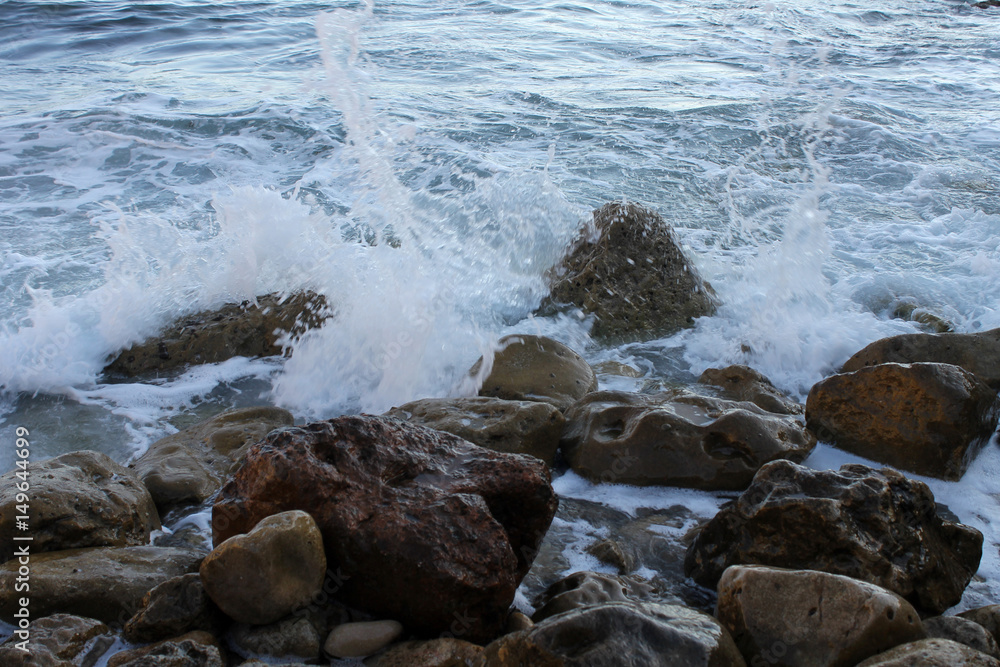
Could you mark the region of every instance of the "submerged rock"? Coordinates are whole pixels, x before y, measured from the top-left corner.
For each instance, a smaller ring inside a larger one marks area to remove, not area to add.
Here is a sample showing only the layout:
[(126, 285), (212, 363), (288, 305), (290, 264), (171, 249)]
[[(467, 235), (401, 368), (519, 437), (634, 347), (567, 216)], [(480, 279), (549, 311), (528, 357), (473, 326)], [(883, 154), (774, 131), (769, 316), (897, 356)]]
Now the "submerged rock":
[(956, 642), (945, 639), (925, 639), (899, 646), (870, 658), (858, 664), (857, 667), (1000, 667), (1000, 661), (992, 657)]
[(776, 459), (803, 460), (815, 446), (815, 439), (796, 418), (770, 413), (750, 403), (732, 401), (677, 390), (655, 395), (610, 391), (593, 392), (566, 411), (567, 424), (560, 443), (564, 454), (574, 471), (594, 481), (640, 485), (664, 485), (706, 489), (745, 489), (761, 466)]
[(0, 645), (0, 665), (7, 667), (88, 667), (96, 664), (114, 642), (111, 628), (97, 620), (60, 613), (32, 620), (28, 629), (28, 652), (18, 648), (16, 644), (23, 640), (15, 635)]
[(713, 314), (716, 307), (714, 294), (698, 275), (691, 261), (684, 255), (670, 228), (656, 212), (631, 203), (612, 202), (593, 212), (593, 229), (585, 231), (563, 261), (553, 269), (551, 293), (545, 311), (564, 305), (572, 305), (596, 316), (592, 336), (614, 342), (657, 338), (693, 324), (695, 318)]
[(322, 531), (329, 567), (338, 577), (337, 597), (364, 611), (401, 621), (411, 633), (438, 634), (447, 631), (466, 640), (488, 639), (500, 632), (518, 584), (527, 572), (558, 505), (546, 464), (532, 457), (491, 452), (452, 435), (385, 417), (353, 416), (276, 431), (250, 449), (242, 467), (223, 488), (213, 508), (213, 535), (216, 543), (252, 528), (261, 517), (296, 508), (312, 514)]
[(738, 564), (759, 564), (785, 568), (819, 570), (870, 582), (899, 594), (921, 611), (939, 613), (958, 603), (964, 590), (979, 567), (984, 536), (973, 528), (940, 518), (932, 494), (924, 483), (908, 479), (892, 469), (875, 470), (861, 465), (845, 465), (838, 471), (817, 471), (786, 461), (777, 461), (762, 467), (749, 488), (732, 504), (724, 508), (702, 528), (689, 547), (684, 570), (702, 585), (714, 587), (727, 567)]
[(310, 291), (286, 297), (275, 293), (258, 297), (255, 304), (249, 301), (191, 315), (163, 331), (157, 336), (123, 351), (104, 368), (105, 373), (129, 377), (166, 371), (191, 364), (217, 363), (236, 356), (250, 357), (279, 355), (283, 349), (280, 341), (284, 335), (298, 336), (308, 329), (315, 328), (332, 315), (324, 297)]
[[(17, 469), (0, 477), (0, 563), (13, 558), (17, 544), (14, 535), (31, 536), (30, 550), (32, 554), (78, 548), (104, 546), (132, 546), (148, 544), (151, 532), (160, 528), (159, 516), (147, 489), (133, 472), (121, 466), (103, 453), (84, 450), (69, 453), (44, 461), (31, 464), (30, 475), (25, 481), (17, 478)], [(24, 513), (17, 508), (26, 504), (30, 533), (16, 530), (17, 520)], [(29, 502), (18, 501), (20, 483), (26, 491)]]
[(804, 413), (804, 408), (777, 389), (766, 376), (751, 368), (743, 365), (733, 365), (720, 369), (711, 368), (703, 371), (697, 383), (717, 387), (723, 398), (735, 401), (743, 401), (752, 403), (766, 411), (777, 414), (795, 415)]
[(809, 393), (806, 416), (808, 426), (821, 439), (860, 456), (919, 474), (950, 480), (959, 480), (971, 462), (995, 432), (1000, 414), (1000, 402), (995, 391), (969, 372), (953, 365), (936, 363), (897, 364), (887, 363), (829, 377), (816, 384)]

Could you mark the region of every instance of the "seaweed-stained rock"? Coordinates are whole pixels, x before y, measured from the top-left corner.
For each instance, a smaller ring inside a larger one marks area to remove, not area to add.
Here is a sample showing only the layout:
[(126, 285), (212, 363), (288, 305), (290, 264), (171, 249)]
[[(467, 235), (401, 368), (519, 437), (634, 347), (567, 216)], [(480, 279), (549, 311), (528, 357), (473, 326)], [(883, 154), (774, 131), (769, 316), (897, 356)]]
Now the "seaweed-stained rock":
[(294, 424), (294, 418), (288, 411), (273, 407), (261, 406), (229, 410), (155, 442), (130, 465), (142, 480), (162, 513), (177, 505), (202, 503), (220, 488), (224, 480), (235, 470), (249, 446), (261, 439), (272, 430)]
[(744, 365), (733, 365), (719, 369), (711, 368), (704, 371), (698, 379), (698, 383), (716, 387), (724, 398), (736, 401), (750, 402), (771, 413), (793, 415), (804, 413), (804, 408), (777, 389), (768, 378), (756, 370)]
[(612, 202), (593, 212), (593, 228), (584, 231), (564, 260), (553, 269), (550, 297), (543, 311), (564, 305), (573, 305), (597, 317), (591, 334), (610, 341), (646, 340), (662, 336), (692, 324), (694, 319), (714, 313), (716, 307), (714, 294), (698, 275), (691, 261), (684, 255), (670, 228), (656, 212), (634, 204)]
[(874, 656), (858, 664), (858, 667), (1000, 667), (999, 660), (954, 641), (945, 639), (925, 639), (899, 646)]
[(235, 356), (255, 357), (281, 354), (283, 335), (298, 336), (308, 329), (317, 327), (332, 314), (323, 297), (310, 291), (290, 296), (271, 294), (258, 297), (255, 303), (248, 301), (190, 315), (155, 336), (120, 353), (103, 371), (115, 375), (132, 376), (165, 371), (187, 365), (220, 362)]
[(123, 635), (127, 641), (134, 643), (148, 643), (179, 636), (188, 632), (198, 630), (213, 631), (221, 625), (221, 614), (205, 591), (199, 574), (194, 572), (169, 579), (151, 589), (142, 599), (141, 607), (125, 625)]
[(489, 644), (474, 663), (475, 667), (519, 667), (526, 664), (535, 667), (618, 667), (624, 664), (658, 666), (724, 666), (743, 667), (745, 663), (727, 631), (709, 615), (682, 606), (651, 603), (611, 602), (600, 605), (584, 607), (553, 616), (529, 629), (506, 635)]
[(752, 404), (698, 395), (684, 389), (654, 395), (609, 391), (593, 392), (566, 411), (567, 423), (560, 443), (563, 453), (576, 473), (595, 481), (641, 485), (665, 485), (707, 489), (745, 489), (761, 466), (776, 459), (803, 460), (815, 446), (815, 439), (795, 417), (772, 414)]
[(558, 505), (547, 466), (534, 457), (493, 452), (474, 445), (453, 435), (385, 417), (352, 416), (276, 431), (250, 449), (243, 465), (222, 490), (213, 508), (213, 534), (216, 543), (251, 529), (261, 517), (297, 508), (313, 515), (323, 536), (329, 568), (337, 572), (342, 583), (336, 597), (364, 611), (399, 620), (411, 633), (438, 634), (446, 630), (471, 640), (492, 638), (501, 630), (517, 586), (527, 572)]
[[(592, 367), (576, 352), (559, 342), (547, 337), (528, 335), (512, 335), (500, 339), (487, 376), (479, 392), (480, 396), (490, 396), (508, 400), (548, 402), (563, 411), (587, 393), (597, 389), (598, 383)], [(481, 357), (470, 370), (470, 375), (475, 376), (480, 372), (483, 362)]]
[(933, 638), (949, 639), (957, 642), (996, 658), (1000, 658), (1000, 648), (990, 632), (977, 622), (958, 616), (939, 616), (925, 620), (924, 624), (928, 637)]
[(898, 363), (905, 364), (921, 362), (943, 363), (958, 366), (974, 374), (995, 389), (1000, 389), (1000, 328), (976, 333), (948, 333), (936, 334), (920, 333), (899, 335), (878, 340), (859, 351), (844, 364), (841, 373), (853, 372), (865, 367), (888, 363)]
[[(17, 506), (27, 504), (31, 538), (30, 548), (31, 554), (85, 547), (146, 545), (149, 541), (151, 531), (160, 528), (159, 516), (147, 489), (133, 472), (116, 463), (105, 454), (87, 450), (64, 454), (46, 461), (31, 464), (30, 475), (25, 481), (17, 478), (17, 469), (0, 477), (0, 562), (13, 558), (18, 543), (12, 538), (25, 533), (16, 530), (17, 517), (23, 514)], [(22, 483), (30, 502), (18, 501)]]
[(481, 646), (459, 639), (448, 637), (429, 640), (401, 642), (390, 647), (385, 651), (363, 661), (366, 667), (466, 667), (474, 661), (483, 650)]
[[(111, 628), (97, 620), (60, 613), (32, 620), (23, 638), (16, 634), (0, 645), (0, 665), (7, 667), (88, 667), (97, 663), (115, 641)], [(27, 642), (27, 652), (17, 646), (22, 641)]]
[(451, 398), (424, 399), (408, 403), (387, 412), (388, 416), (454, 434), (482, 447), (501, 452), (531, 455), (553, 465), (565, 419), (560, 411), (549, 403), (530, 401), (511, 401), (489, 397)]
[(786, 461), (777, 461), (762, 467), (749, 488), (732, 504), (725, 507), (701, 529), (689, 547), (684, 570), (698, 582), (714, 588), (727, 567), (738, 564), (757, 564), (788, 568), (817, 570), (849, 576), (896, 592), (921, 611), (939, 613), (956, 604), (980, 564), (983, 534), (967, 526), (940, 518), (932, 493), (924, 483), (908, 479), (892, 469), (875, 470), (861, 465), (845, 465), (838, 471), (817, 471)]
[(746, 566), (734, 565), (726, 570), (718, 586), (719, 595), (716, 616), (729, 631), (748, 664), (764, 663), (771, 665), (793, 667), (853, 667), (857, 662), (901, 644), (926, 638), (919, 615), (911, 605), (896, 594), (880, 587), (844, 576), (809, 570), (787, 570), (762, 566)]
[(184, 635), (142, 647), (127, 650), (113, 655), (107, 663), (108, 667), (224, 667), (223, 651), (214, 636), (206, 632), (195, 631)]
[(806, 413), (807, 424), (820, 438), (852, 453), (914, 473), (951, 480), (959, 480), (971, 462), (995, 432), (1000, 414), (1000, 402), (995, 391), (966, 370), (949, 364), (929, 363), (900, 364), (887, 363), (829, 377), (814, 385), (809, 394)]

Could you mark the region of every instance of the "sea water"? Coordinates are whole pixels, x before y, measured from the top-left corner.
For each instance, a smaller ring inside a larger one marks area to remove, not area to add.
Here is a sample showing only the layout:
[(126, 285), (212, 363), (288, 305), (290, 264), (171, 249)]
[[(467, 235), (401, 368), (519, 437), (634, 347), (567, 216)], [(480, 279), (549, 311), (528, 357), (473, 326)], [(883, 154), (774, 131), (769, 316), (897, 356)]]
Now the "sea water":
[[(266, 403), (287, 407), (300, 422), (362, 411), (377, 413), (412, 399), (468, 393), (465, 371), (506, 333), (541, 333), (567, 342), (592, 362), (619, 361), (641, 370), (641, 379), (601, 375), (602, 387), (633, 389), (693, 379), (707, 367), (751, 364), (797, 399), (865, 344), (888, 335), (918, 331), (919, 324), (892, 317), (899, 304), (915, 305), (970, 333), (1000, 326), (1000, 13), (956, 0), (841, 2), (536, 2), (367, 0), (359, 2), (0, 2), (0, 441), (0, 472), (14, 467), (14, 428), (30, 429), (33, 460), (77, 449), (98, 449), (125, 463), (156, 439), (225, 408)], [(531, 315), (547, 292), (545, 276), (599, 205), (612, 200), (636, 201), (660, 211), (722, 303), (717, 314), (667, 338), (609, 348), (589, 339), (589, 319), (570, 313), (544, 318)], [(131, 382), (110, 382), (100, 371), (116, 353), (186, 314), (269, 293), (305, 290), (326, 294), (338, 316), (296, 342), (291, 358), (236, 359)], [(1000, 512), (995, 495), (1000, 455), (994, 442), (959, 483), (929, 481), (940, 502), (986, 534), (983, 567), (964, 604), (995, 600), (1000, 581)], [(671, 502), (669, 491), (588, 485), (572, 476), (557, 482), (560, 491), (632, 508)], [(822, 468), (858, 460), (822, 444), (807, 463)], [(680, 492), (679, 502), (717, 508), (717, 497)]]

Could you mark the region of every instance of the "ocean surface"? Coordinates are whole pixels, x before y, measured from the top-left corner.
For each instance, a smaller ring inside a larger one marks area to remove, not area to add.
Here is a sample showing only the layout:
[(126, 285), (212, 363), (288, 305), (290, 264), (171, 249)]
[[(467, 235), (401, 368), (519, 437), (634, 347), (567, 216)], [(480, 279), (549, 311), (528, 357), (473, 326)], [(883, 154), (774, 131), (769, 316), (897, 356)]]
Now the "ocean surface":
[[(561, 339), (596, 363), (613, 359), (643, 371), (639, 379), (601, 375), (602, 387), (637, 389), (691, 380), (708, 367), (748, 363), (798, 399), (864, 345), (883, 336), (922, 330), (919, 323), (893, 316), (902, 306), (937, 316), (964, 333), (1000, 327), (1000, 9), (980, 10), (958, 0), (783, 2), (740, 1), (390, 0), (358, 2), (32, 2), (0, 1), (0, 472), (14, 467), (14, 428), (29, 428), (33, 461), (87, 447), (126, 462), (156, 439), (228, 407), (268, 403), (287, 407), (301, 422), (361, 411), (378, 412), (416, 398), (459, 394), (468, 368), (508, 332), (540, 333)], [(608, 349), (590, 340), (586, 317), (531, 317), (546, 292), (544, 276), (598, 205), (623, 198), (656, 208), (673, 227), (693, 261), (724, 302), (718, 313), (669, 338)], [(186, 314), (272, 292), (308, 289), (324, 293), (338, 311), (336, 319), (301, 339), (290, 358), (238, 359), (132, 383), (108, 382), (101, 370), (113, 355)], [(993, 442), (960, 483), (930, 482), (940, 501), (987, 536), (981, 577), (963, 604), (1000, 600), (1000, 448)], [(663, 501), (665, 491), (591, 487), (569, 476), (558, 488), (624, 506)], [(858, 460), (822, 444), (809, 463), (823, 467)]]

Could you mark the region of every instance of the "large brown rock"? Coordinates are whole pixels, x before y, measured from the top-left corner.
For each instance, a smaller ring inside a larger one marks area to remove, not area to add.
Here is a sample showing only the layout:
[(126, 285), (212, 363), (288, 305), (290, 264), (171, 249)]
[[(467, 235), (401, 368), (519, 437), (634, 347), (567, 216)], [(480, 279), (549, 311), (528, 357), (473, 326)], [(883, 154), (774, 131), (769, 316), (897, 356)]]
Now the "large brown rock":
[(262, 517), (297, 508), (313, 515), (322, 533), (329, 566), (343, 582), (336, 595), (353, 606), (385, 618), (396, 618), (412, 632), (438, 635), (445, 630), (470, 641), (489, 639), (501, 630), (517, 586), (526, 573), (552, 519), (557, 505), (546, 464), (532, 457), (492, 452), (446, 433), (384, 417), (354, 416), (275, 431), (248, 452), (243, 466), (223, 488), (213, 508), (213, 533), (216, 543), (248, 530)]
[(740, 563), (830, 572), (873, 583), (901, 595), (920, 611), (939, 613), (958, 603), (964, 590), (979, 566), (984, 536), (973, 528), (940, 518), (932, 493), (924, 483), (908, 479), (892, 469), (875, 470), (861, 465), (845, 465), (838, 471), (817, 471), (786, 461), (777, 461), (764, 466), (744, 493), (707, 523), (689, 545), (684, 570), (700, 584), (715, 587), (726, 568)]
[(560, 411), (549, 403), (529, 401), (511, 401), (489, 397), (423, 399), (405, 404), (384, 413), (388, 416), (454, 434), (482, 447), (501, 452), (531, 455), (553, 465), (565, 419)]
[(920, 333), (900, 335), (878, 340), (859, 351), (844, 364), (841, 373), (853, 372), (865, 367), (888, 363), (900, 363), (905, 364), (921, 362), (945, 363), (958, 366), (974, 374), (995, 389), (1000, 389), (1000, 328), (977, 333), (950, 333), (934, 334)]
[(563, 261), (551, 271), (552, 285), (548, 303), (543, 305), (543, 312), (564, 305), (573, 305), (596, 317), (591, 335), (611, 341), (646, 340), (659, 337), (693, 324), (695, 318), (713, 314), (716, 308), (714, 292), (698, 275), (693, 264), (680, 248), (670, 228), (656, 212), (631, 203), (612, 202), (593, 212), (593, 228), (585, 230)]
[(880, 587), (843, 576), (809, 570), (787, 570), (762, 566), (746, 566), (734, 565), (726, 570), (718, 586), (719, 597), (716, 617), (729, 631), (748, 664), (758, 664), (762, 660), (770, 665), (790, 667), (852, 667), (858, 662), (897, 645), (926, 638), (919, 615), (909, 603), (897, 595)]
[(205, 501), (220, 488), (223, 482), (235, 470), (249, 446), (261, 439), (273, 429), (294, 424), (294, 417), (287, 411), (270, 405), (229, 410), (155, 442), (130, 465), (141, 478), (162, 513), (182, 504), (197, 504)]
[(310, 291), (290, 296), (271, 294), (258, 297), (255, 303), (248, 301), (190, 315), (153, 337), (122, 352), (103, 369), (107, 373), (124, 376), (133, 376), (161, 372), (188, 365), (220, 362), (235, 356), (256, 357), (282, 354), (283, 347), (280, 342), (285, 335), (298, 336), (308, 329), (317, 327), (332, 314), (323, 297)]
[(677, 390), (654, 395), (614, 391), (593, 392), (566, 411), (567, 423), (560, 443), (564, 455), (576, 473), (595, 481), (640, 485), (664, 485), (706, 489), (745, 489), (761, 466), (776, 459), (803, 460), (815, 446), (816, 440), (795, 417), (770, 413), (752, 404), (699, 395), (685, 390)]
[(768, 378), (756, 370), (744, 365), (732, 365), (721, 369), (711, 368), (704, 371), (698, 379), (698, 383), (716, 387), (723, 397), (731, 400), (750, 402), (769, 412), (790, 415), (801, 414), (805, 411), (802, 405), (792, 400), (775, 387)]
[[(492, 361), (491, 370), (483, 382), (479, 394), (513, 401), (538, 401), (550, 403), (563, 411), (587, 393), (597, 389), (598, 383), (592, 367), (576, 352), (559, 342), (547, 337), (528, 335), (512, 335), (500, 339)], [(469, 371), (473, 377), (479, 373), (484, 360), (480, 358)]]
[(934, 363), (897, 364), (889, 363), (831, 376), (814, 385), (807, 398), (806, 423), (820, 438), (852, 453), (914, 473), (950, 480), (959, 480), (971, 462), (995, 432), (1000, 414), (1000, 402), (995, 391), (969, 372), (953, 365)]
[(488, 645), (473, 665), (477, 667), (617, 667), (622, 665), (743, 667), (745, 663), (727, 631), (711, 616), (685, 607), (653, 603), (612, 602), (601, 605), (584, 607), (553, 616), (529, 629), (505, 635)]
[(141, 607), (125, 625), (123, 635), (126, 640), (133, 643), (148, 643), (176, 637), (191, 631), (199, 630), (213, 632), (221, 625), (222, 615), (205, 592), (199, 573), (189, 573), (166, 581), (151, 589), (141, 600)]
[[(97, 546), (126, 546), (148, 544), (152, 530), (160, 529), (159, 516), (148, 491), (134, 473), (118, 464), (105, 454), (84, 450), (65, 454), (49, 460), (31, 464), (28, 480), (17, 478), (17, 469), (0, 477), (0, 562), (13, 558), (18, 543), (13, 540), (15, 535), (31, 537), (30, 549), (32, 554), (50, 551)], [(22, 515), (19, 506), (28, 505), (28, 533), (17, 529), (17, 517)], [(22, 492), (17, 485), (26, 483), (28, 503), (17, 499)]]
[[(0, 646), (0, 665), (7, 667), (90, 667), (96, 664), (115, 641), (111, 628), (97, 620), (60, 613), (32, 620), (24, 638), (14, 635)], [(28, 652), (17, 646), (22, 640), (27, 642)]]
[(858, 664), (858, 667), (1000, 667), (1000, 661), (992, 657), (954, 641), (945, 639), (925, 639), (899, 646), (870, 658)]

